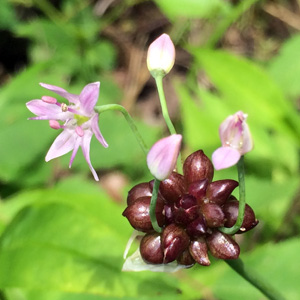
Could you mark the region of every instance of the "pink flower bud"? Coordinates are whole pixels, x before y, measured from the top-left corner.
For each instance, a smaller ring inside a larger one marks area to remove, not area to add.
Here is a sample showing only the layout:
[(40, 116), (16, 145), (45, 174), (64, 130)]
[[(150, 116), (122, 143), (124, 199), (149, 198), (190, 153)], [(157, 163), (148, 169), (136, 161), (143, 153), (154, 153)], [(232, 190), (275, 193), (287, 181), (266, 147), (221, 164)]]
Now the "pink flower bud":
[(169, 73), (172, 68), (174, 64), (175, 58), (175, 48), (173, 43), (169, 36), (167, 34), (163, 34), (153, 42), (149, 47), (147, 57), (147, 65), (149, 70), (152, 75), (157, 71), (161, 71), (165, 74)]
[(218, 148), (212, 155), (212, 159), (214, 166), (216, 170), (227, 168), (236, 164), (239, 160), (241, 156), (253, 149), (253, 143), (250, 131), (247, 122), (246, 124), (247, 115), (242, 112), (241, 110), (236, 113), (228, 117), (224, 120), (220, 126), (219, 131), (220, 138), (222, 143), (222, 147)]
[(182, 136), (178, 134), (174, 134), (160, 140), (153, 145), (149, 152), (147, 156), (147, 161), (148, 167), (152, 175), (159, 180), (163, 180), (169, 177), (169, 176), (175, 167), (176, 163), (179, 153), (181, 144)]
[(54, 129), (56, 129), (56, 130), (61, 128), (61, 126), (58, 121), (54, 120), (49, 120), (49, 126)]

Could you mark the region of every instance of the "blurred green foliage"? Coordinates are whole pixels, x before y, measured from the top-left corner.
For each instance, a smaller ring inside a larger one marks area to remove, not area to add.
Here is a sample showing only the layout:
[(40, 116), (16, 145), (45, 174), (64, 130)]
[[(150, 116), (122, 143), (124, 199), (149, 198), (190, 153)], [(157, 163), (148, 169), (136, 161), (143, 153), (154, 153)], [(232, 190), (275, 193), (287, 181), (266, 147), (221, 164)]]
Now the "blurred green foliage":
[[(116, 204), (99, 184), (93, 181), (83, 156), (79, 152), (71, 170), (67, 170), (69, 154), (46, 164), (43, 159), (57, 132), (49, 128), (47, 122), (26, 120), (31, 116), (25, 105), (27, 101), (40, 98), (46, 91), (37, 84), (43, 82), (60, 86), (75, 94), (88, 82), (101, 81), (101, 90), (98, 104), (121, 103), (123, 92), (116, 80), (116, 71), (121, 54), (117, 44), (102, 34), (106, 28), (118, 21), (121, 14), (137, 5), (150, 2), (170, 22), (169, 29), (177, 43), (189, 53), (192, 63), (185, 77), (169, 74), (180, 104), (181, 119), (175, 125), (183, 131), (185, 156), (201, 147), (209, 156), (219, 146), (218, 125), (229, 115), (241, 109), (249, 115), (248, 120), (254, 138), (255, 150), (246, 155), (246, 181), (247, 201), (253, 207), (260, 222), (259, 226), (239, 240), (242, 250), (241, 258), (281, 290), (287, 299), (296, 300), (300, 292), (298, 281), (300, 272), (295, 261), (299, 260), (299, 217), (293, 211), (299, 200), (296, 196), (299, 188), (299, 158), (300, 124), (297, 102), (300, 95), (298, 80), (300, 73), (300, 35), (294, 34), (283, 42), (278, 53), (262, 64), (215, 46), (231, 24), (237, 21), (256, 1), (225, 1), (192, 0), (122, 1), (99, 17), (93, 12), (97, 1), (65, 0), (57, 7), (46, 0), (3, 0), (0, 9), (0, 29), (8, 31), (15, 37), (24, 38), (30, 41), (28, 52), (29, 63), (22, 69), (5, 77), (0, 88), (0, 233), (0, 300), (31, 300), (154, 299), (265, 299), (263, 295), (234, 273), (223, 261), (214, 261), (209, 268), (198, 267), (175, 274), (139, 273), (121, 273), (123, 250), (131, 233), (130, 225), (121, 215), (125, 202)], [(128, 190), (132, 183), (150, 179), (143, 154), (123, 117), (113, 112), (107, 112), (100, 117), (100, 128), (110, 147), (105, 150), (94, 138), (91, 145), (91, 159), (94, 167), (99, 171), (121, 170), (129, 179)], [(194, 20), (207, 22), (212, 31), (203, 45), (196, 45), (187, 38)], [(136, 123), (149, 146), (164, 132), (157, 126), (151, 126), (139, 117)], [(214, 178), (236, 178), (236, 169), (217, 171)], [(208, 88), (197, 79), (201, 70), (213, 88)], [(20, 12), (28, 11), (29, 18), (22, 18)], [(64, 176), (56, 176), (60, 171)], [(256, 10), (261, 8), (257, 2)], [(185, 24), (180, 30), (178, 25)]]

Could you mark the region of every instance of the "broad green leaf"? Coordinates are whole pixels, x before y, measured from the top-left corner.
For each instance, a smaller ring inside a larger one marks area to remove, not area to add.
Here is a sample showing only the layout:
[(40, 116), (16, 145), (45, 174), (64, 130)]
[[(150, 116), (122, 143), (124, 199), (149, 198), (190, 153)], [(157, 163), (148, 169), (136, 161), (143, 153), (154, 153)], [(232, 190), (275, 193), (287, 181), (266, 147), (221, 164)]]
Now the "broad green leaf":
[(223, 51), (205, 50), (196, 50), (194, 53), (199, 66), (203, 68), (218, 90), (221, 96), (231, 108), (233, 110), (237, 110), (242, 109), (250, 115), (256, 123), (276, 129), (289, 130), (283, 119), (285, 115), (291, 111), (291, 107), (284, 97), (281, 90), (272, 80), (265, 71), (253, 63), (243, 58), (232, 55)]
[(300, 87), (298, 79), (300, 75), (300, 60), (299, 56), (300, 40), (300, 35), (295, 35), (283, 43), (279, 52), (274, 58), (272, 58), (268, 65), (268, 70), (270, 74), (278, 84), (284, 92), (288, 96), (295, 98), (300, 95)]
[[(279, 291), (286, 299), (293, 300), (297, 300), (300, 292), (300, 288), (297, 280), (300, 275), (300, 271), (296, 262), (299, 258), (298, 250), (300, 246), (300, 238), (296, 238), (275, 244), (271, 243), (258, 247), (251, 252), (241, 253), (240, 257), (248, 269), (252, 269), (255, 275), (257, 274)], [(234, 271), (222, 260), (217, 261), (213, 259), (211, 267), (206, 268), (201, 266), (190, 269), (189, 275), (195, 283), (207, 287), (206, 294), (208, 299), (213, 297), (223, 300), (241, 299), (246, 300), (263, 300), (267, 299), (263, 294)]]
[(198, 18), (209, 18), (218, 15), (226, 13), (230, 8), (229, 4), (223, 1), (219, 0), (188, 0), (184, 1), (176, 0), (154, 0), (159, 7), (169, 18), (174, 19), (179, 17)]
[[(68, 293), (73, 293), (75, 298), (86, 294), (88, 300), (93, 295), (114, 299), (125, 297), (132, 299), (147, 299), (161, 295), (175, 299), (183, 297), (177, 291), (182, 288), (178, 280), (167, 274), (159, 274), (146, 272), (138, 273), (121, 273), (123, 260), (122, 256), (124, 248), (132, 230), (127, 221), (121, 214), (123, 208), (110, 201), (103, 192), (95, 187), (89, 189), (90, 185), (81, 180), (82, 192), (78, 190), (79, 181), (70, 180), (64, 184), (51, 190), (42, 190), (38, 193), (33, 193), (31, 205), (25, 207), (15, 216), (2, 235), (0, 242), (0, 289), (6, 289), (19, 288), (26, 291), (39, 290), (41, 294), (53, 291), (54, 295), (63, 292), (67, 300)], [(10, 201), (30, 202), (31, 193), (27, 192)], [(185, 294), (185, 299), (189, 299), (189, 294)]]

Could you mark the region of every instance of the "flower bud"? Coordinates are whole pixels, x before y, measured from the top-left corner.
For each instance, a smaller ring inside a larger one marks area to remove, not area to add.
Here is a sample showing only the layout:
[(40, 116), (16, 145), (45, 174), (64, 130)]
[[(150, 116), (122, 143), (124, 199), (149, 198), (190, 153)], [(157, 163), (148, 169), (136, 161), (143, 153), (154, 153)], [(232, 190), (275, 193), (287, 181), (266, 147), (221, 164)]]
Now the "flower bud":
[(144, 182), (136, 185), (128, 192), (127, 201), (127, 205), (130, 205), (138, 199), (138, 198), (146, 196), (152, 196), (152, 188), (151, 190), (150, 185), (148, 182)]
[(210, 265), (210, 261), (208, 257), (208, 248), (206, 243), (204, 239), (203, 238), (199, 238), (199, 239), (192, 241), (191, 242), (189, 246), (189, 251), (194, 260), (199, 264), (204, 266), (208, 266)]
[(201, 211), (206, 221), (208, 227), (214, 228), (217, 227), (223, 226), (225, 221), (225, 216), (220, 206), (216, 204), (212, 203), (206, 203), (201, 206)]
[(153, 264), (162, 264), (163, 262), (163, 252), (161, 242), (161, 237), (158, 233), (154, 232), (156, 233), (150, 233), (145, 235), (141, 241), (140, 246), (140, 252), (143, 259), (146, 263)]
[(213, 153), (212, 158), (213, 163), (216, 170), (227, 168), (236, 164), (239, 160), (241, 156), (253, 149), (253, 143), (251, 134), (247, 122), (246, 124), (247, 115), (242, 112), (241, 110), (236, 113), (228, 117), (224, 120), (220, 126), (219, 131), (220, 138), (223, 146), (219, 148)]
[[(141, 197), (135, 201), (124, 210), (123, 215), (127, 218), (130, 223), (132, 227), (139, 231), (146, 232), (152, 231), (153, 229), (149, 214), (150, 208), (151, 197)], [(162, 213), (164, 207), (164, 203), (162, 199), (158, 197), (155, 211), (158, 224), (161, 227), (164, 223), (164, 217)]]
[(215, 203), (220, 205), (224, 204), (231, 194), (232, 192), (239, 184), (237, 181), (228, 179), (226, 180), (220, 180), (210, 183), (207, 189), (207, 193), (206, 196), (210, 202)]
[(184, 178), (181, 174), (174, 172), (172, 172), (169, 177), (161, 182), (160, 185), (159, 190), (162, 196), (163, 196), (167, 203), (173, 203), (177, 201), (184, 193)]
[(163, 230), (161, 239), (164, 252), (164, 263), (168, 263), (173, 261), (188, 247), (190, 240), (189, 236), (187, 234), (184, 229), (179, 226), (174, 224), (170, 224)]
[(231, 236), (220, 232), (216, 230), (210, 235), (206, 238), (207, 245), (212, 255), (217, 258), (224, 259), (236, 259), (239, 257), (240, 251), (239, 245), (235, 242)]
[[(238, 215), (239, 205), (239, 201), (235, 200), (233, 200), (226, 203), (225, 204), (222, 209), (225, 215), (226, 221), (224, 225), (226, 227), (232, 227), (235, 223), (237, 219)], [(247, 204), (246, 204), (245, 208), (244, 219), (241, 227), (239, 232), (236, 233), (243, 233), (253, 228), (258, 224), (258, 220), (256, 219), (255, 214), (251, 207)]]
[(155, 77), (155, 73), (159, 71), (162, 75), (166, 75), (172, 68), (174, 64), (175, 58), (175, 48), (173, 42), (167, 34), (163, 34), (155, 40), (149, 47), (147, 57), (147, 65), (149, 70), (153, 77)]
[(150, 171), (153, 176), (159, 180), (163, 180), (169, 177), (175, 167), (179, 153), (181, 144), (182, 136), (178, 134), (174, 134), (160, 140), (153, 145), (149, 152), (147, 156), (147, 164)]
[(198, 150), (187, 157), (184, 163), (183, 168), (184, 175), (187, 186), (196, 181), (207, 179), (209, 183), (212, 180), (214, 172), (213, 166), (211, 162), (207, 156), (206, 156), (202, 150)]

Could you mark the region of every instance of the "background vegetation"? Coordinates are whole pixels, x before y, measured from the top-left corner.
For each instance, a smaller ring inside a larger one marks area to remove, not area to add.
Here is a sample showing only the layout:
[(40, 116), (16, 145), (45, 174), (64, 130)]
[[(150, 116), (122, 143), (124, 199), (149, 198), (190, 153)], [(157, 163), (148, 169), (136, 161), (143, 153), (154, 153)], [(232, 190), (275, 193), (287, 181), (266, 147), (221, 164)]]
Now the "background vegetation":
[[(246, 183), (247, 201), (255, 210), (260, 223), (254, 230), (238, 238), (242, 249), (241, 258), (269, 280), (289, 299), (299, 299), (300, 285), (299, 251), (300, 247), (299, 151), (300, 137), (299, 107), (300, 91), (300, 0), (159, 0), (153, 1), (123, 0), (2, 0), (0, 6), (0, 264), (0, 300), (38, 300), (151, 299), (242, 299), (246, 300), (265, 299), (262, 295), (236, 274), (222, 261), (213, 260), (211, 267), (196, 267), (173, 274), (141, 273), (121, 273), (123, 251), (132, 230), (121, 214), (124, 209), (127, 192), (133, 184), (151, 179), (146, 167), (145, 158), (122, 116), (111, 111), (101, 115), (100, 128), (110, 147), (106, 150), (94, 139), (91, 146), (91, 160), (101, 178), (99, 183), (94, 181), (80, 152), (75, 159), (72, 169), (68, 169), (69, 154), (45, 164), (44, 156), (58, 132), (49, 128), (47, 121), (27, 121), (32, 115), (26, 108), (25, 103), (49, 93), (37, 84), (43, 82), (59, 86), (77, 94), (87, 82), (101, 81), (99, 104), (116, 103), (124, 105), (134, 117), (149, 146), (167, 132), (162, 119), (154, 83), (146, 67), (146, 53), (148, 45), (163, 32), (169, 33), (176, 45), (177, 56), (174, 68), (164, 81), (169, 109), (177, 130), (184, 136), (184, 156), (201, 148), (209, 155), (219, 146), (218, 127), (227, 115), (242, 110), (249, 115), (248, 121), (254, 138), (255, 149), (246, 156)], [(215, 178), (236, 178), (236, 168), (216, 172)]]

